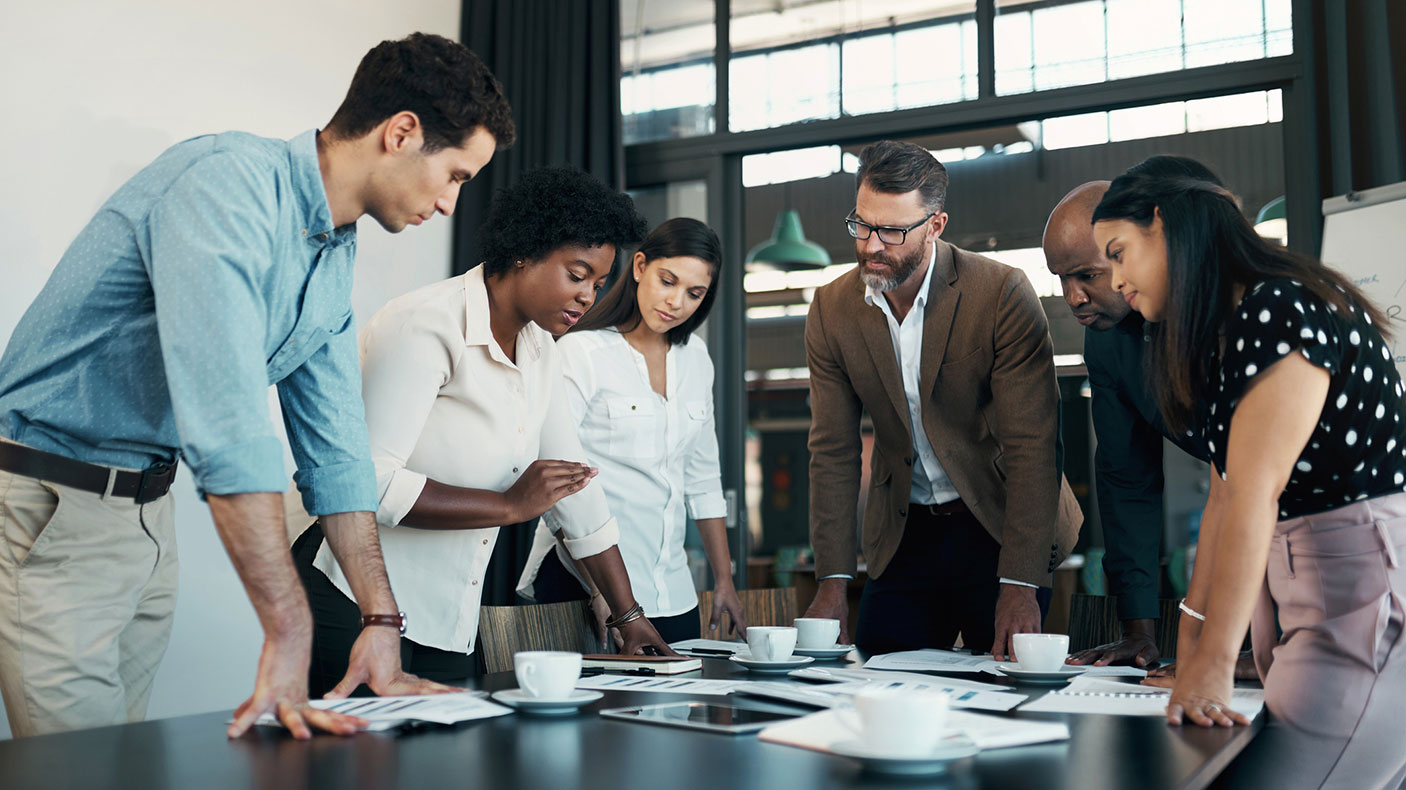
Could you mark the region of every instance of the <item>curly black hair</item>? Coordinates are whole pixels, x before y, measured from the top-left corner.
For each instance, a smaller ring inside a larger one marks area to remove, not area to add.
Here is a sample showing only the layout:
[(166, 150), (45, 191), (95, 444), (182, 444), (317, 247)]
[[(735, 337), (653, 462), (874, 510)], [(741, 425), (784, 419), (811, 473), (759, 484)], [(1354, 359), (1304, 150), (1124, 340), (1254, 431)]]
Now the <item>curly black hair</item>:
[(544, 167), (527, 172), (514, 184), (497, 191), (478, 236), (486, 275), (492, 276), (508, 270), (516, 261), (540, 259), (555, 249), (568, 245), (595, 246), (610, 243), (618, 250), (636, 244), (645, 236), (648, 226), (628, 195), (614, 191), (595, 178), (577, 169), (566, 167)]
[(423, 153), (431, 154), (446, 147), (459, 147), (474, 129), (482, 127), (494, 137), (498, 150), (513, 144), (516, 133), (511, 111), (501, 85), (481, 59), (464, 45), (438, 35), (415, 32), (404, 39), (383, 41), (364, 56), (353, 77), (348, 93), (325, 129), (333, 139), (352, 139), (364, 136), (384, 120), (402, 111), (413, 111), (421, 121), (424, 137)]

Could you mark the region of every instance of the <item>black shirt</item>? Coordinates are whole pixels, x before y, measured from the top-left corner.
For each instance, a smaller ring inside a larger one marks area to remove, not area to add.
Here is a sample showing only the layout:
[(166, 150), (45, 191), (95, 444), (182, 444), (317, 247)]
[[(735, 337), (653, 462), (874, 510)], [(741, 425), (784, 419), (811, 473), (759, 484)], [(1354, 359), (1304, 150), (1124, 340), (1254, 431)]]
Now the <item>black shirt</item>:
[(1406, 428), (1401, 421), (1403, 387), (1388, 346), (1368, 316), (1349, 298), (1351, 309), (1344, 311), (1322, 300), (1297, 281), (1273, 277), (1249, 287), (1226, 325), (1224, 348), (1213, 350), (1210, 380), (1199, 410), (1201, 418), (1200, 438), (1224, 478), (1228, 432), (1233, 413), (1253, 376), (1295, 351), (1330, 373), (1330, 387), (1317, 424), (1278, 502), (1281, 520), (1332, 509), (1354, 501), (1406, 490)]
[[(1168, 435), (1155, 401), (1145, 389), (1143, 367), (1145, 323), (1139, 314), (1134, 312), (1108, 331), (1085, 330), (1084, 353), (1092, 394), (1092, 412), (1097, 441), (1094, 460), (1099, 512), (1105, 541), (1104, 569), (1109, 578), (1109, 592), (1117, 597), (1118, 619), (1155, 619), (1158, 615), (1158, 583), (1163, 525), (1163, 435)], [(1205, 449), (1185, 435), (1169, 438), (1188, 452), (1206, 461)]]

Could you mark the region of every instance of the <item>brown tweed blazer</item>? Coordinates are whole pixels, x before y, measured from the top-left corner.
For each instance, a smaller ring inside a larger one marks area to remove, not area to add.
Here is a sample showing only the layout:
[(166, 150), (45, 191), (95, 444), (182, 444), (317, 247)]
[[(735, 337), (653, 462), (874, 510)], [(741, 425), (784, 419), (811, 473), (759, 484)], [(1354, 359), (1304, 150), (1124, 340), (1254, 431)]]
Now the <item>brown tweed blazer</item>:
[[(924, 319), (920, 387), (923, 394), (922, 425), (944, 471), (980, 523), (1001, 545), (997, 575), (1049, 587), (1054, 568), (1067, 556), (1076, 540), (1083, 518), (1075, 497), (1055, 465), (1059, 399), (1046, 316), (1028, 280), (1019, 270), (957, 248), (939, 239)], [(817, 577), (856, 572), (856, 528), (861, 459), (860, 411), (869, 412), (875, 431), (870, 487), (862, 523), (862, 548), (870, 576), (881, 576), (900, 542), (908, 509), (914, 451), (905, 394), (887, 320), (879, 308), (864, 302), (864, 286), (855, 269), (817, 290), (809, 311), (805, 334), (811, 386), (810, 471), (810, 522)]]

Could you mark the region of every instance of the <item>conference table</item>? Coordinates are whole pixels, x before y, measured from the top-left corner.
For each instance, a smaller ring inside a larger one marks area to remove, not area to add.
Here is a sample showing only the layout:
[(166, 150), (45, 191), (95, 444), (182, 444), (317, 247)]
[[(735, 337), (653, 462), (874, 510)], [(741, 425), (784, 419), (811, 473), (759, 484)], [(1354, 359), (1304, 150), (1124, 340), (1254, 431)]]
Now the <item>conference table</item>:
[[(365, 733), (344, 737), (322, 735), (299, 742), (279, 728), (262, 727), (236, 741), (225, 738), (226, 711), (0, 742), (0, 789), (17, 790), (32, 788), (170, 788), (330, 790), (371, 788), (599, 788), (613, 790), (737, 790), (743, 788), (1037, 788), (1166, 790), (1207, 787), (1259, 732), (1263, 714), (1249, 728), (1170, 727), (1159, 717), (1027, 713), (991, 714), (1066, 721), (1072, 737), (1067, 741), (984, 751), (938, 778), (898, 779), (865, 773), (857, 763), (841, 757), (758, 740), (755, 735), (730, 736), (601, 718), (599, 709), (694, 699), (720, 701), (719, 697), (610, 691), (572, 717), (537, 717), (520, 714), (404, 733)], [(724, 659), (705, 659), (702, 671), (673, 677), (741, 678), (744, 671)], [(490, 691), (517, 687), (512, 673), (496, 673), (462, 684)], [(761, 700), (732, 697), (736, 704), (771, 709), (778, 706)], [(1033, 699), (1050, 687), (1012, 684)]]

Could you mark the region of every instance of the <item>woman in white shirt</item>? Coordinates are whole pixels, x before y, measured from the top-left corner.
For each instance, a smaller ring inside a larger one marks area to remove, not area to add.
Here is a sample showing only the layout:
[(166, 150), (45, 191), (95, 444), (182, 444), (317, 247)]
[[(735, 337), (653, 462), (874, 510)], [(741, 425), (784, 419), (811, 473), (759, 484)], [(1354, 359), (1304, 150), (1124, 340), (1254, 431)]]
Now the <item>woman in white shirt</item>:
[[(388, 577), (406, 613), (402, 654), (407, 670), (438, 681), (471, 675), (483, 578), (500, 527), (537, 518), (561, 534), (570, 554), (590, 569), (623, 636), (625, 653), (667, 648), (635, 602), (618, 547), (618, 528), (581, 449), (567, 404), (558, 349), (551, 335), (564, 333), (584, 315), (613, 267), (617, 246), (636, 242), (647, 227), (629, 199), (581, 172), (563, 167), (533, 171), (497, 194), (478, 237), (485, 262), (463, 275), (424, 287), (391, 301), (372, 318), (360, 335), (364, 403), (380, 497), (376, 515)], [(294, 552), (313, 609), (315, 628), (310, 686), (314, 695), (324, 692), (344, 673), (351, 645), (362, 624), (345, 576), (314, 526), (295, 543)]]
[[(721, 614), (727, 611), (739, 632), (747, 626), (732, 580), (713, 414), (713, 367), (704, 342), (692, 333), (706, 319), (715, 297), (721, 257), (717, 235), (702, 222), (678, 217), (657, 227), (633, 256), (631, 265), (597, 307), (556, 344), (563, 359), (567, 396), (588, 460), (601, 470), (597, 481), (620, 525), (620, 547), (635, 596), (667, 642), (700, 636), (698, 601), (684, 548), (687, 517), (695, 519), (715, 581), (710, 631), (717, 630)], [(541, 602), (589, 597), (601, 623), (605, 612), (590, 568), (583, 574), (547, 529), (539, 528), (519, 590), (525, 597)]]

